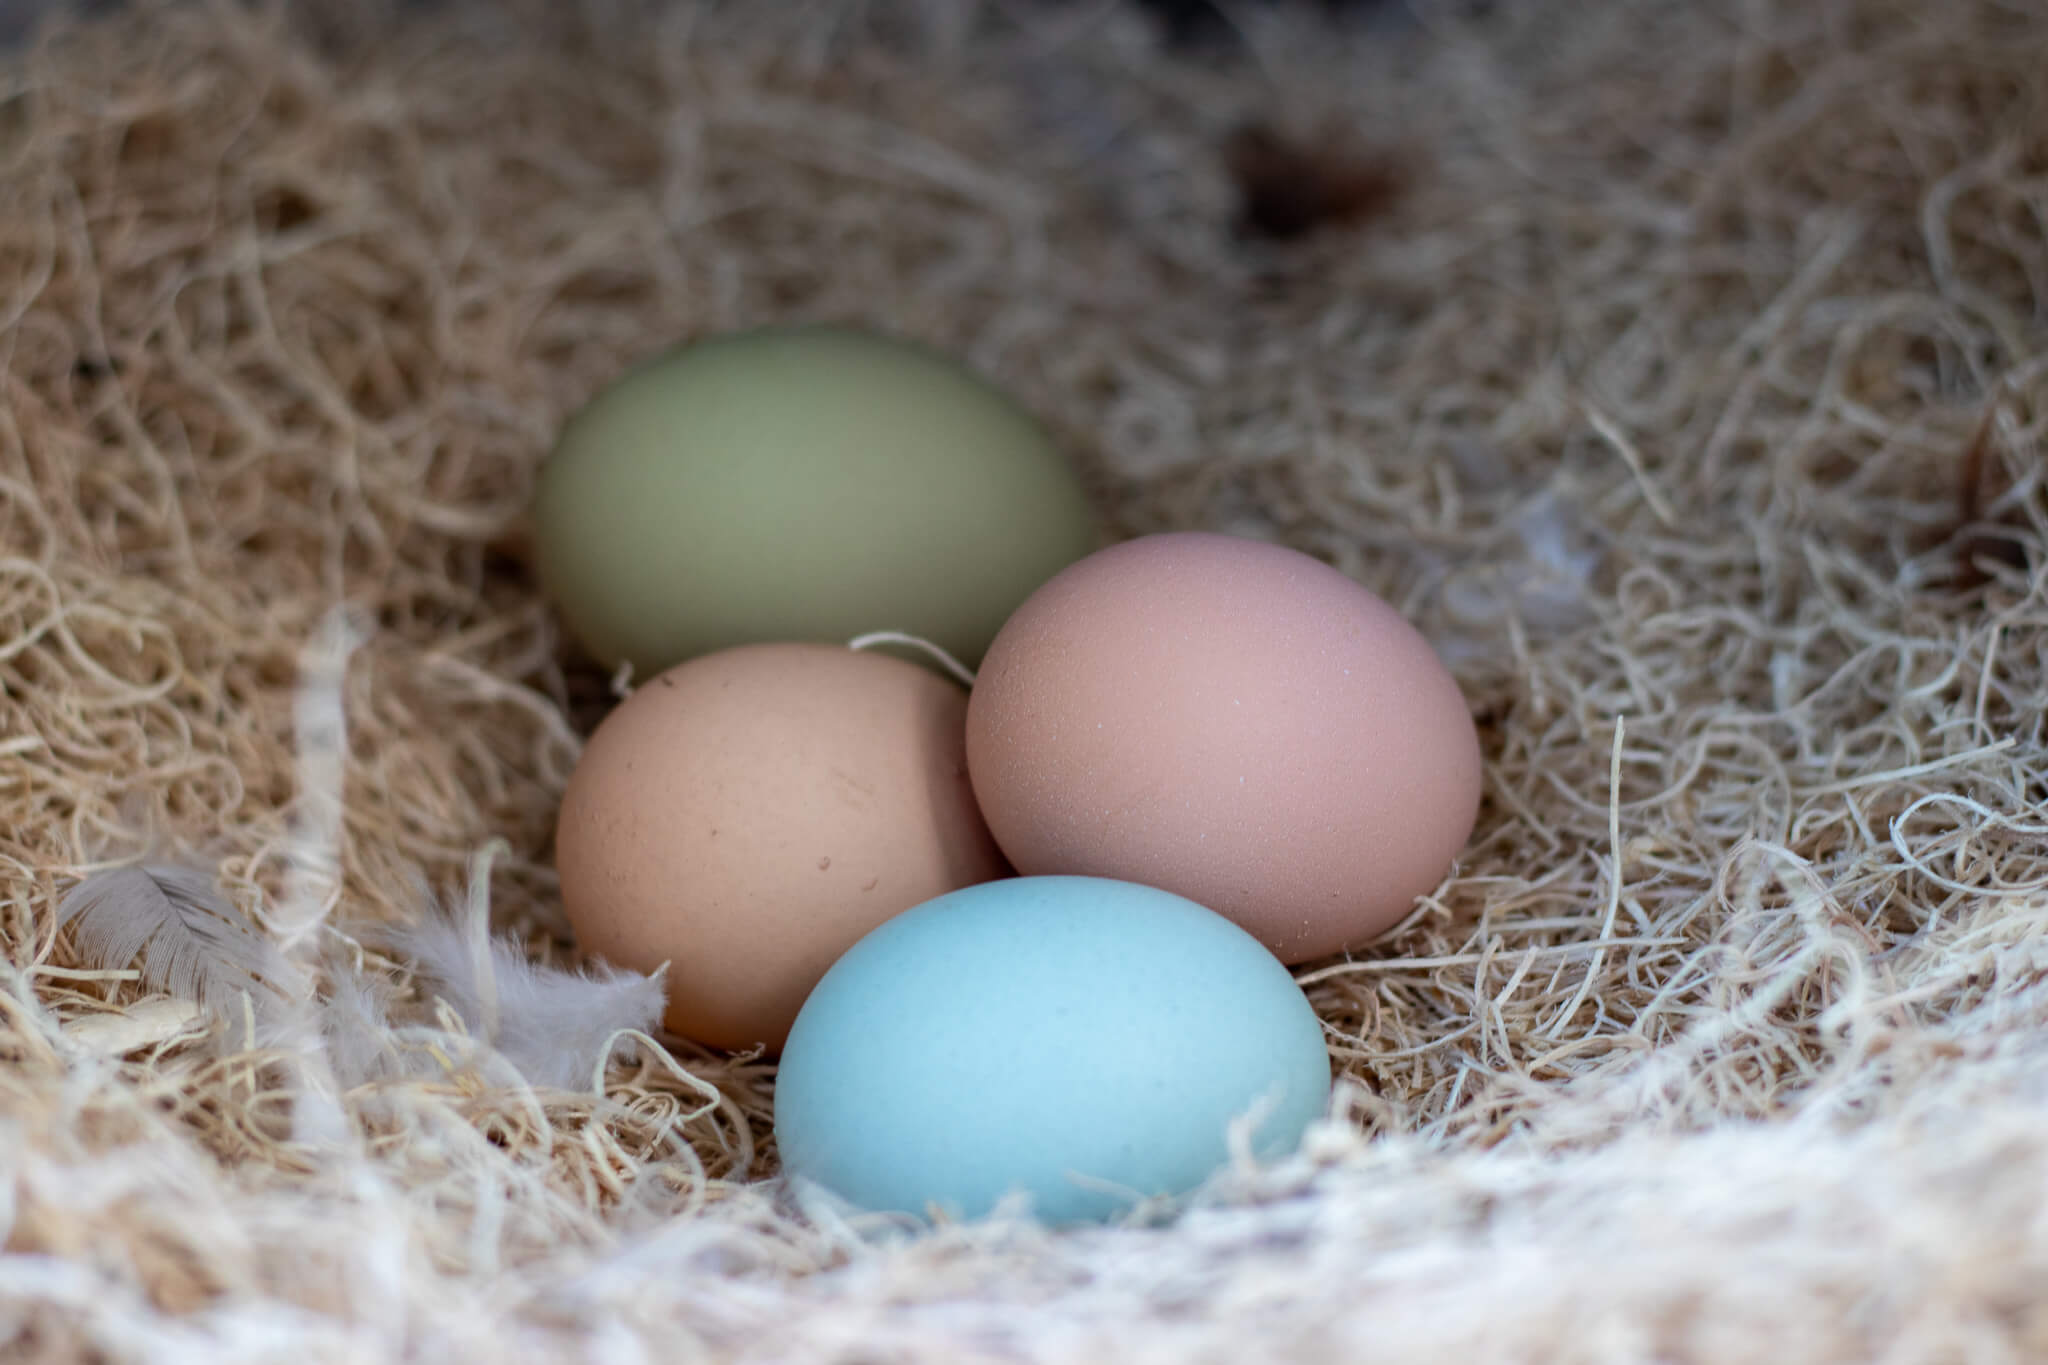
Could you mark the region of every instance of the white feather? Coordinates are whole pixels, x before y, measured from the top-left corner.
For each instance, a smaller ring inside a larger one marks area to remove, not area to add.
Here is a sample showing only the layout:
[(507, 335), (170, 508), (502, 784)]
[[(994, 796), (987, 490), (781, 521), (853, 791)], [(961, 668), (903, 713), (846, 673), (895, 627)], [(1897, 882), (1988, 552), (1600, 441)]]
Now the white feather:
[(387, 983), (369, 973), (359, 972), (337, 956), (326, 968), (327, 991), (314, 1007), (314, 1025), (324, 1046), (325, 1058), (339, 1088), (345, 1091), (366, 1083), (403, 1074), (405, 1067), (392, 1041), (391, 992)]
[(145, 864), (106, 869), (82, 880), (63, 896), (56, 911), (59, 925), (70, 925), (80, 958), (94, 969), (116, 969), (136, 965), (146, 985), (193, 1002), (222, 1018), (237, 1010), (245, 993), (261, 1018), (305, 993), (307, 981), (269, 938), (223, 898), (209, 875), (191, 868), (172, 864)]
[(392, 945), (412, 958), (469, 1028), (515, 1066), (532, 1084), (568, 1090), (590, 1089), (603, 1055), (622, 1030), (651, 1030), (664, 1011), (664, 974), (644, 975), (601, 965), (584, 974), (531, 963), (518, 941), (508, 937), (489, 938), (480, 954), (475, 936), (443, 915), (430, 915), (414, 926), (392, 932)]
[[(377, 1073), (380, 1059), (389, 1056), (389, 989), (382, 983), (363, 973), (336, 971), (329, 974), (329, 992), (321, 1004), (337, 1069), (348, 1075), (362, 1078)], [(344, 1045), (355, 1038), (371, 1040), (369, 1049), (349, 1051)]]

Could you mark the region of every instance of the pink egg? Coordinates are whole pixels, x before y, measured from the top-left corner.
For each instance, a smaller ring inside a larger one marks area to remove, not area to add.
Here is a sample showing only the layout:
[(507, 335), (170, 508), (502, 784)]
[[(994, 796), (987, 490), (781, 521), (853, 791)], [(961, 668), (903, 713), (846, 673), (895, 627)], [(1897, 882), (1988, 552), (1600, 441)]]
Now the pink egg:
[(1458, 686), (1425, 639), (1389, 604), (1327, 565), (1288, 548), (1218, 534), (1184, 533), (1146, 537), (1107, 548), (1063, 570), (1023, 603), (992, 642), (969, 702), (966, 743), (970, 780), (990, 830), (1019, 873), (1098, 875), (1153, 885), (1189, 897), (1233, 919), (1290, 963), (1361, 945), (1397, 922), (1444, 877), (1474, 828), (1482, 779), (1476, 731)]

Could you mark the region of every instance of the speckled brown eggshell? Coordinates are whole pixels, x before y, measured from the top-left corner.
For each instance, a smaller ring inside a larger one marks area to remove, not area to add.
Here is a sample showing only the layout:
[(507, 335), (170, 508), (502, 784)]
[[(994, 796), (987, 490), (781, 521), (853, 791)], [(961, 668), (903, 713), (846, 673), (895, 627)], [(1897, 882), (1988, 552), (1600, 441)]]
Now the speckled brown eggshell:
[(1392, 606), (1331, 567), (1289, 548), (1217, 534), (1177, 533), (1130, 540), (1081, 560), (1047, 582), (1010, 618), (989, 649), (970, 700), (966, 745), (973, 787), (991, 831), (1020, 874), (1089, 874), (1149, 884), (1184, 895), (1236, 921), (1290, 963), (1362, 945), (1405, 916), (1444, 876), (1475, 825), (1482, 767), (1475, 728), (1459, 688), (1425, 639)]
[(593, 733), (564, 794), (557, 827), (556, 858), (566, 913), (583, 948), (609, 961), (644, 972), (668, 962), (666, 1025), (675, 1032), (717, 1047), (779, 1049), (807, 993), (844, 950), (881, 922), (932, 897), (1007, 873), (975, 806), (964, 763), (965, 695), (949, 681), (905, 660), (823, 644), (767, 644), (727, 649), (674, 667), (638, 687)]

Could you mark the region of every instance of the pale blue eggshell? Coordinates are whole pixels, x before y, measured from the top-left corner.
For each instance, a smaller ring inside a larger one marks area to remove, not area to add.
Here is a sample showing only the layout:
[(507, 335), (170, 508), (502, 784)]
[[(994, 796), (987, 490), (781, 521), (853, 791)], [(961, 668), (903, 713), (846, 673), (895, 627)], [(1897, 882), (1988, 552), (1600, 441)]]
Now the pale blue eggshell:
[(1246, 931), (1192, 901), (1154, 888), (1098, 878), (1041, 875), (980, 884), (927, 901), (868, 933), (831, 968), (803, 1005), (781, 1057), (774, 1121), (784, 1169), (868, 1209), (977, 1218), (1014, 1189), (1028, 1194), (1033, 1214), (1053, 1224), (1106, 1218), (1142, 1196), (1184, 1194), (1227, 1163), (1227, 1127), (1242, 1114), (1261, 1111), (1252, 1150), (1265, 1159), (1288, 1153), (1327, 1105), (1331, 1071), (1319, 1020), (1286, 969)]

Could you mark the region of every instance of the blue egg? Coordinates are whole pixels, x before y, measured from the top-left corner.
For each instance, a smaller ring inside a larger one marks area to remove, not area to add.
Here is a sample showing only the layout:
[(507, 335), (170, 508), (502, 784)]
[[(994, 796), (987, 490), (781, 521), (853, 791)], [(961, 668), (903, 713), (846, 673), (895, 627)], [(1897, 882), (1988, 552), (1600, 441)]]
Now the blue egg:
[(1328, 1104), (1330, 1065), (1318, 1018), (1285, 967), (1246, 931), (1190, 900), (1155, 888), (1091, 877), (1038, 876), (979, 884), (923, 903), (869, 932), (828, 971), (801, 1009), (783, 1051), (775, 1096), (775, 1127), (784, 1168), (870, 1210), (980, 1217), (1012, 1191), (1024, 1191), (1036, 1216), (1052, 1224), (1105, 1219), (1142, 1196), (1184, 1194), (1227, 1163), (1227, 1129), (1242, 1116), (1256, 1116), (1251, 1150), (1264, 1159), (1286, 1154)]

